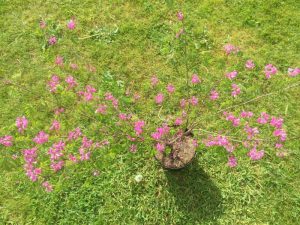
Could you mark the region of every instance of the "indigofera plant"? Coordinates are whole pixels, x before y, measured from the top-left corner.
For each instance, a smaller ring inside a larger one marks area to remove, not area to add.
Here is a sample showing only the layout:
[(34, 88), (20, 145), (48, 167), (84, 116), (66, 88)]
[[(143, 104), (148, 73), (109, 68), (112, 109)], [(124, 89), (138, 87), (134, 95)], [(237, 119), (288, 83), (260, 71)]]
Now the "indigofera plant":
[[(217, 105), (221, 96), (227, 97), (232, 102), (241, 95), (243, 88), (236, 80), (243, 71), (232, 70), (225, 73), (224, 81), (235, 82), (230, 84), (231, 93), (222, 93), (217, 84), (209, 90), (201, 87), (206, 85), (206, 81), (194, 71), (189, 69), (188, 58), (188, 42), (185, 24), (186, 18), (182, 12), (178, 12), (177, 17), (180, 29), (174, 36), (174, 45), (178, 45), (183, 64), (185, 75), (178, 75), (185, 80), (182, 82), (166, 81), (154, 75), (146, 82), (149, 88), (144, 93), (130, 90), (123, 91), (106, 88), (112, 86), (92, 83), (89, 79), (79, 82), (78, 71), (76, 76), (68, 74), (68, 76), (53, 74), (45, 85), (45, 89), (49, 94), (49, 98), (45, 100), (53, 103), (53, 119), (49, 119), (47, 126), (33, 135), (31, 131), (30, 115), (22, 116), (16, 118), (17, 135), (29, 138), (28, 148), (21, 150), (24, 168), (27, 177), (34, 182), (40, 181), (47, 192), (54, 190), (49, 180), (49, 174), (56, 174), (65, 167), (85, 161), (89, 161), (97, 149), (115, 143), (125, 143), (128, 147), (128, 154), (137, 153), (140, 145), (149, 146), (164, 167), (177, 169), (185, 166), (192, 160), (198, 147), (209, 147), (216, 146), (225, 148), (228, 155), (228, 167), (234, 167), (238, 166), (238, 157), (235, 150), (239, 147), (247, 149), (246, 155), (253, 161), (262, 159), (265, 154), (264, 146), (267, 138), (259, 136), (266, 125), (272, 138), (268, 138), (267, 144), (277, 149), (277, 156), (282, 157), (288, 154), (283, 145), (287, 139), (287, 133), (284, 127), (284, 119), (275, 115), (270, 115), (266, 112), (262, 112), (258, 115), (251, 111), (240, 110), (239, 114), (225, 110), (220, 111), (210, 105)], [(231, 130), (208, 131), (202, 128), (200, 113), (202, 107), (207, 108), (211, 114), (219, 113), (221, 118), (245, 136), (237, 138), (229, 134)], [(61, 56), (57, 56), (54, 61), (56, 66), (62, 69), (77, 71), (80, 67), (72, 62), (69, 69)], [(101, 130), (101, 134), (96, 137), (84, 129), (85, 125), (79, 123), (85, 118), (90, 123), (95, 123), (96, 129)], [(225, 58), (239, 54), (241, 49), (229, 43), (224, 46)], [(14, 148), (14, 137), (6, 134), (0, 137), (0, 145), (9, 148)], [(262, 71), (269, 80), (278, 73), (278, 69), (272, 64), (267, 64)], [(245, 71), (260, 67), (252, 59), (248, 59), (243, 66)], [(76, 29), (75, 19), (71, 18), (65, 26), (69, 33)], [(300, 72), (300, 68), (288, 68), (288, 75), (295, 78)], [(53, 35), (48, 38), (48, 45), (59, 45), (58, 39)], [(75, 126), (64, 122), (71, 116), (79, 117)], [(86, 68), (90, 74), (96, 73), (96, 68), (89, 64)], [(40, 29), (47, 30), (47, 21), (40, 21)], [(41, 148), (48, 144), (47, 152), (40, 158)], [(139, 109), (151, 104), (147, 112)], [(18, 156), (16, 150), (11, 159), (17, 160)], [(62, 117), (65, 113), (67, 117)]]

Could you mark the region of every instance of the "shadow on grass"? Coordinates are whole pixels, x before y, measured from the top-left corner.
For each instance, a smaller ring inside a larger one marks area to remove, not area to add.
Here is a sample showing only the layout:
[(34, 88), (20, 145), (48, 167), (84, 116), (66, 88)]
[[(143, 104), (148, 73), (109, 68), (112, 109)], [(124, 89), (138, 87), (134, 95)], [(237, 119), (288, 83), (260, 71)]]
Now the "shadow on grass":
[(168, 180), (168, 187), (170, 192), (174, 195), (177, 207), (184, 214), (184, 218), (183, 224), (196, 224), (202, 222), (214, 222), (213, 224), (217, 223), (217, 219), (223, 212), (222, 197), (220, 191), (217, 187), (205, 172), (204, 170), (200, 168), (196, 158), (193, 163), (186, 168), (176, 171), (165, 171), (166, 176)]

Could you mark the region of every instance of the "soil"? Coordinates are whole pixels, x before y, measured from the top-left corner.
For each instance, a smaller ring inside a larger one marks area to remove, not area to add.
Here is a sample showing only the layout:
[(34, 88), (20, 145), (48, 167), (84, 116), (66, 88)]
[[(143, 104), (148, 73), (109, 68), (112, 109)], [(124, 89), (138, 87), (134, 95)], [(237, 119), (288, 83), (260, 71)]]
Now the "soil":
[(184, 167), (192, 161), (196, 153), (196, 148), (193, 143), (193, 138), (190, 136), (185, 136), (170, 145), (171, 149), (171, 153), (167, 155), (163, 152), (158, 152), (155, 156), (156, 159), (161, 163), (164, 168), (169, 169), (180, 169)]

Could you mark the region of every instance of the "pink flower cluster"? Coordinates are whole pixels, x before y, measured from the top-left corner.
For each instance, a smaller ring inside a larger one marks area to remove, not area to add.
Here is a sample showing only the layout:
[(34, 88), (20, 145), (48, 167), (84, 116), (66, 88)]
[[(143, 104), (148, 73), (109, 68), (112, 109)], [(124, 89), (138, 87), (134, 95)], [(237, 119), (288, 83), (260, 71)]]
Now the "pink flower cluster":
[(76, 81), (73, 76), (69, 75), (70, 76), (67, 76), (65, 80), (66, 82), (67, 84), (68, 82), (68, 89), (71, 89), (78, 85)]
[(248, 136), (247, 137), (248, 140), (250, 140), (257, 134), (259, 134), (259, 131), (257, 127), (253, 127), (253, 128), (251, 127), (247, 124), (246, 124), (244, 129)]
[(96, 89), (90, 85), (87, 85), (85, 89), (85, 91), (79, 91), (78, 94), (82, 96), (84, 96), (85, 101), (92, 101), (94, 98), (93, 94), (96, 92)]
[(48, 40), (49, 45), (53, 45), (57, 43), (57, 40), (55, 36), (51, 36)]
[(37, 148), (35, 147), (31, 149), (27, 149), (23, 150), (23, 154), (25, 162), (24, 169), (26, 170), (26, 174), (29, 178), (30, 180), (34, 182), (38, 180), (38, 175), (40, 175), (42, 171), (40, 168), (35, 168), (34, 165), (35, 164), (37, 163)]
[(232, 144), (228, 139), (226, 136), (219, 135), (215, 136), (211, 136), (211, 134), (207, 139), (203, 140), (204, 144), (208, 147), (215, 146), (221, 146), (225, 148), (229, 153), (231, 153), (233, 152), (235, 148)]
[(33, 140), (36, 144), (42, 144), (48, 141), (49, 137), (49, 135), (43, 131), (40, 131), (35, 137)]
[(201, 82), (197, 74), (193, 74), (192, 77), (191, 81), (193, 84), (197, 84)]
[(253, 117), (253, 112), (249, 111), (242, 111), (240, 115), (242, 118), (249, 118)]
[(177, 17), (179, 21), (182, 21), (184, 18), (184, 16), (182, 12), (180, 10), (177, 14)]
[(48, 83), (48, 86), (50, 90), (50, 92), (56, 92), (57, 88), (57, 87), (59, 84), (60, 79), (57, 75), (53, 75)]
[(231, 80), (237, 76), (238, 74), (238, 72), (237, 71), (233, 71), (228, 73), (227, 72), (226, 77)]
[(131, 119), (131, 115), (129, 113), (128, 115), (124, 113), (119, 113), (119, 119), (125, 121), (126, 120), (130, 120)]
[(67, 24), (68, 29), (70, 30), (74, 30), (76, 26), (75, 20), (73, 19), (71, 19)]
[(194, 96), (192, 96), (189, 100), (190, 103), (194, 106), (196, 106), (198, 103), (198, 98)]
[(219, 97), (219, 93), (215, 90), (211, 90), (210, 95), (210, 99), (213, 101), (218, 99)]
[(102, 104), (98, 105), (98, 108), (96, 109), (96, 113), (99, 113), (104, 115), (105, 114), (106, 114), (107, 109), (107, 105)]
[(171, 94), (175, 92), (175, 88), (172, 84), (168, 84), (167, 87), (167, 91)]
[(114, 108), (117, 109), (118, 107), (118, 103), (119, 105), (118, 99), (115, 98), (112, 94), (108, 92), (109, 93), (105, 93), (105, 100), (111, 101)]
[(232, 84), (232, 90), (231, 95), (234, 97), (238, 96), (241, 92), (241, 91), (238, 85), (236, 84)]
[(259, 160), (264, 156), (264, 152), (263, 150), (257, 151), (256, 147), (252, 148), (248, 153), (248, 156), (253, 160), (255, 160), (253, 161)]
[(137, 136), (140, 136), (143, 132), (143, 127), (145, 126), (145, 122), (141, 120), (137, 121), (134, 123), (134, 129)]
[(51, 166), (52, 170), (56, 172), (60, 170), (61, 170), (64, 165), (64, 161), (60, 158), (63, 156), (63, 151), (65, 147), (65, 143), (63, 141), (59, 141), (59, 142), (53, 144), (48, 151), (48, 153), (50, 156)]
[(254, 60), (247, 60), (245, 64), (245, 67), (250, 70), (254, 68), (255, 66), (254, 62), (252, 61)]
[(262, 112), (261, 115), (257, 120), (258, 123), (260, 124), (264, 124), (268, 123), (269, 119), (269, 115), (265, 112)]
[(57, 56), (55, 60), (55, 64), (59, 66), (63, 66), (63, 57), (61, 56)]
[(151, 79), (151, 84), (153, 87), (157, 85), (159, 82), (159, 78), (158, 80), (157, 76), (154, 75)]
[(0, 144), (6, 147), (8, 147), (12, 146), (13, 142), (12, 144), (13, 138), (14, 137), (7, 135), (6, 136), (0, 137)]
[(289, 76), (294, 77), (298, 75), (299, 73), (300, 75), (300, 68), (293, 68), (295, 69), (291, 68), (288, 68), (288, 72)]
[(274, 76), (277, 72), (277, 68), (271, 64), (269, 64), (265, 66), (265, 75), (267, 79), (270, 79), (273, 74)]
[(151, 136), (153, 139), (157, 140), (161, 139), (164, 135), (166, 135), (170, 132), (170, 128), (165, 124), (161, 127), (158, 127), (156, 130), (156, 132), (152, 133)]
[(55, 119), (52, 123), (51, 128), (50, 126), (50, 130), (56, 130), (56, 131), (60, 130), (60, 123), (56, 120)]
[(224, 47), (224, 49), (227, 55), (231, 54), (231, 53), (235, 54), (239, 52), (239, 48), (231, 44), (226, 44)]
[(73, 140), (77, 140), (82, 134), (81, 129), (78, 127), (73, 130), (74, 131), (69, 132), (68, 136), (68, 140), (70, 141)]
[(82, 139), (82, 143), (80, 149), (79, 147), (80, 160), (82, 161), (89, 160), (90, 158), (91, 152), (90, 150), (93, 145), (93, 141), (88, 139), (85, 135)]
[(161, 93), (157, 94), (157, 96), (155, 98), (156, 105), (157, 104), (162, 104), (162, 103), (164, 99), (164, 95)]
[(240, 118), (234, 116), (232, 113), (224, 112), (223, 115), (225, 116), (227, 121), (231, 121), (233, 126), (236, 127), (240, 124)]
[(26, 129), (28, 125), (28, 121), (25, 116), (21, 116), (23, 117), (18, 117), (16, 120), (16, 125), (18, 129), (19, 134), (20, 133), (23, 133), (25, 129)]
[(47, 181), (46, 181), (42, 183), (42, 185), (45, 189), (46, 192), (52, 192), (53, 190), (53, 188), (51, 184)]

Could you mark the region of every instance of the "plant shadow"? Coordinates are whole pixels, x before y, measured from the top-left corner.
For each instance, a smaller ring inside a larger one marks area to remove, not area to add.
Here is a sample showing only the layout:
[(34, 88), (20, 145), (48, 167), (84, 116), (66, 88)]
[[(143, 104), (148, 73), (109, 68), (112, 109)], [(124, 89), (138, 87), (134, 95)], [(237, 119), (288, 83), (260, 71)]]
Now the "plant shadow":
[(224, 210), (222, 202), (222, 198), (221, 193), (217, 186), (213, 182), (202, 168), (200, 168), (196, 157), (193, 163), (186, 168), (179, 170), (174, 170), (172, 171), (168, 170), (164, 171), (168, 181), (168, 187), (170, 192), (174, 195), (176, 204), (178, 208), (184, 215), (183, 219), (182, 224), (196, 224), (206, 222), (212, 222), (213, 224), (217, 224), (217, 218), (220, 217)]

